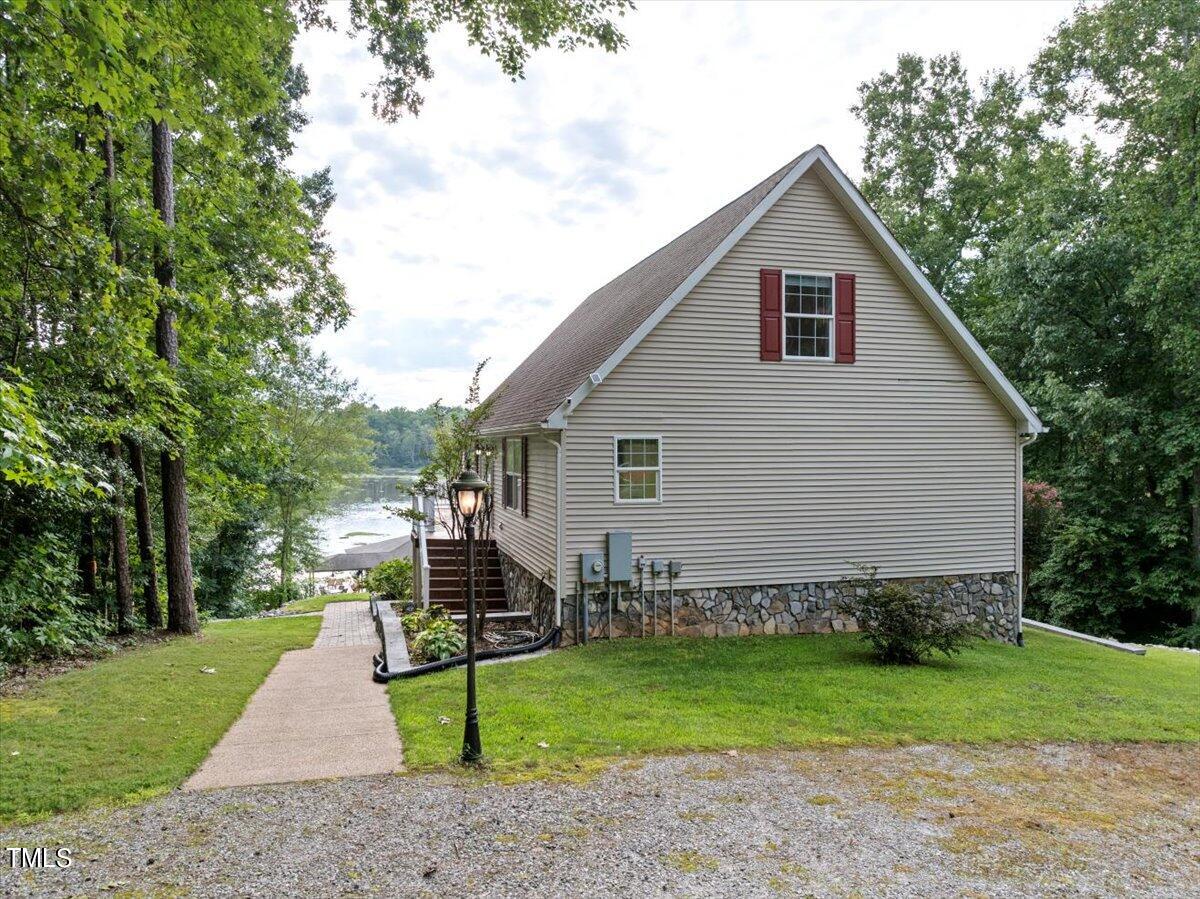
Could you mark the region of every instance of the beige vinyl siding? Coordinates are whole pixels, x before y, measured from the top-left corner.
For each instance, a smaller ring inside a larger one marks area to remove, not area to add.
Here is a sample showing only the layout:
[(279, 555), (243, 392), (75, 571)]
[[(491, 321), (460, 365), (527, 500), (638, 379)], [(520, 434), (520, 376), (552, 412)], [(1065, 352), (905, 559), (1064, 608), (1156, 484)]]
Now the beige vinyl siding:
[[(537, 433), (528, 436), (528, 453), (527, 466), (528, 516), (523, 516), (520, 510), (506, 508), (503, 504), (503, 459), (500, 453), (501, 438), (496, 438), (497, 456), (501, 463), (494, 466), (493, 482), (495, 518), (494, 535), (501, 549), (550, 586), (554, 585), (556, 523), (556, 450), (553, 444)], [(521, 439), (518, 434), (509, 439)]]
[[(600, 549), (607, 529), (630, 528), (637, 554), (684, 561), (680, 587), (763, 584), (837, 578), (852, 572), (850, 561), (878, 566), (881, 576), (892, 577), (1014, 570), (1016, 424), (812, 172), (799, 181), (570, 415), (566, 431), (566, 569), (573, 592), (579, 551)], [(857, 362), (851, 365), (820, 361), (759, 362), (758, 270), (765, 266), (822, 273), (853, 272), (857, 277)], [(613, 436), (619, 434), (662, 434), (662, 504), (636, 506), (613, 502)]]

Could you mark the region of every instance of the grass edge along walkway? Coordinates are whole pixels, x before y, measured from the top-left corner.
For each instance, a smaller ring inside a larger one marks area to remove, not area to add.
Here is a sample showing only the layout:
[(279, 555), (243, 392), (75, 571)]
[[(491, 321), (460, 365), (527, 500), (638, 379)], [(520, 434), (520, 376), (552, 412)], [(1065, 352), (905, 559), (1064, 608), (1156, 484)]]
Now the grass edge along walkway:
[(104, 804), (121, 804), (148, 798), (177, 786), (200, 765), (212, 747), (240, 715), (247, 702), (286, 650), (311, 647), (321, 622), (316, 616), (233, 620), (207, 623), (201, 638), (182, 637), (117, 654), (90, 667), (44, 680), (19, 696), (0, 699), (0, 825), (22, 823), (59, 812)]
[(327, 604), (351, 601), (365, 601), (369, 599), (369, 594), (365, 592), (354, 592), (341, 594), (324, 594), (291, 601), (282, 607), (283, 612), (298, 614), (323, 612)]
[[(875, 664), (855, 635), (840, 635), (598, 641), (518, 664), (483, 666), (478, 672), (480, 717), (485, 753), (494, 772), (568, 769), (586, 759), (679, 752), (919, 743), (1185, 741), (1200, 740), (1200, 655), (1152, 649), (1142, 658), (1048, 634), (1028, 633), (1025, 649), (978, 640), (959, 656), (915, 668)], [(391, 683), (388, 688), (410, 770), (451, 766), (461, 745), (464, 672), (459, 669)]]

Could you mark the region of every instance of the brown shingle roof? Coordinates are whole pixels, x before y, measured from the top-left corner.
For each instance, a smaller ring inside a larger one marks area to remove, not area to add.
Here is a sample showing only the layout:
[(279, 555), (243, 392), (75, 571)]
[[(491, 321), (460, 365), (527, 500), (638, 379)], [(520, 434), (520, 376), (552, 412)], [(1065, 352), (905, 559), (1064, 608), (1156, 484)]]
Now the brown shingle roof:
[(492, 406), (482, 426), (489, 430), (516, 428), (542, 422), (617, 349), (618, 349), (756, 207), (798, 162), (799, 156), (754, 187), (587, 297), (509, 376), (491, 396)]

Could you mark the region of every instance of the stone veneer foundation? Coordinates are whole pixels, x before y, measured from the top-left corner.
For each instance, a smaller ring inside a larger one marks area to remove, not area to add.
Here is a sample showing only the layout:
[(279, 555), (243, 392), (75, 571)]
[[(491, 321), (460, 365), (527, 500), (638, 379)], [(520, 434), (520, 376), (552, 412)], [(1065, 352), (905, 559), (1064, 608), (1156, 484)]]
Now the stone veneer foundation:
[(530, 612), (533, 628), (544, 635), (555, 623), (555, 605), (554, 590), (543, 579), (526, 568), (502, 550), (498, 551), (509, 610)]
[[(692, 637), (719, 637), (758, 634), (808, 634), (858, 630), (855, 620), (841, 611), (842, 600), (857, 588), (846, 580), (775, 585), (698, 588), (674, 591), (674, 635)], [(928, 601), (940, 605), (958, 620), (976, 624), (987, 638), (1015, 644), (1019, 628), (1016, 577), (1014, 571), (915, 578), (893, 579), (914, 589)], [(672, 610), (668, 589), (642, 595), (623, 586), (619, 600), (614, 599), (611, 634), (614, 638), (672, 634)], [(554, 590), (502, 551), (500, 556), (510, 608), (531, 612), (534, 626), (544, 634), (554, 623)], [(589, 639), (606, 638), (610, 632), (608, 595), (589, 591), (588, 616)], [(563, 597), (563, 644), (575, 643), (582, 632), (582, 611), (575, 596)]]

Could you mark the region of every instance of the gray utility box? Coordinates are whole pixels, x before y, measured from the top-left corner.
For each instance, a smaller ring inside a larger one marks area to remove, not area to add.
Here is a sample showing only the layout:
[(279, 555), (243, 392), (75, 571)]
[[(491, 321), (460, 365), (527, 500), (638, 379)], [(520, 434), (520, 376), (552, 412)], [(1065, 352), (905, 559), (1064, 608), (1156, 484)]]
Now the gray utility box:
[(633, 578), (633, 566), (632, 535), (631, 531), (608, 531), (607, 536), (608, 564), (609, 580), (616, 583), (632, 582)]
[(580, 554), (580, 576), (582, 583), (587, 584), (604, 583), (607, 577), (607, 569), (604, 553), (585, 553)]

